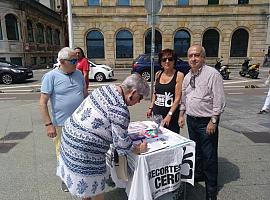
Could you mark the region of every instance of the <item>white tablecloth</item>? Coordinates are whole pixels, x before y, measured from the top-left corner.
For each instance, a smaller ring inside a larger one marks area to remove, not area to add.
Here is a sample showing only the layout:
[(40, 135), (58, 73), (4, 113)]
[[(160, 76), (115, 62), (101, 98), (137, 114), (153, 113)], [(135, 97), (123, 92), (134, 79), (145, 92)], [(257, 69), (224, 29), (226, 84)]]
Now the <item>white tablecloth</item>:
[(171, 131), (161, 127), (165, 140), (166, 141), (162, 141), (165, 145), (163, 149), (140, 155), (136, 155), (132, 153), (128, 154), (129, 178), (127, 182), (118, 179), (113, 168), (111, 168), (111, 172), (112, 178), (118, 187), (125, 187), (129, 200), (148, 200), (155, 199), (168, 192), (173, 191), (180, 186), (181, 181), (191, 183), (193, 186), (194, 182), (195, 153), (195, 144), (194, 142)]

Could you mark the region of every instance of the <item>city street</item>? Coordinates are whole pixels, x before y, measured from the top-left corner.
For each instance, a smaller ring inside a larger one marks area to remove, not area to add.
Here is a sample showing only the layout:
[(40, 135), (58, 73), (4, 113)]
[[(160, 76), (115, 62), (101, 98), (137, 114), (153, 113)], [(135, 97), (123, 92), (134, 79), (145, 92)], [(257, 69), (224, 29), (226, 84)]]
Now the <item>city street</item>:
[[(220, 125), (237, 132), (263, 132), (270, 129), (270, 123), (268, 126), (269, 119), (262, 115), (256, 115), (264, 103), (264, 99), (269, 89), (263, 84), (268, 75), (268, 68), (260, 68), (260, 75), (258, 79), (252, 79), (245, 77), (239, 76), (237, 69), (233, 69), (229, 80), (224, 80), (224, 87), (227, 100), (227, 107), (225, 113), (222, 118), (223, 118)], [(0, 85), (0, 101), (4, 101), (8, 100), (12, 101), (25, 100), (35, 100), (38, 102), (40, 96), (39, 91), (41, 79), (44, 74), (51, 69), (40, 69), (38, 70), (34, 70), (34, 78), (29, 80), (25, 83), (21, 83), (9, 85)], [(130, 74), (130, 69), (117, 69), (114, 73), (115, 75), (113, 79), (106, 82), (98, 82), (90, 81), (90, 92), (94, 89), (103, 85), (110, 84), (120, 84), (124, 79), (124, 78)], [(251, 120), (251, 122), (247, 123), (248, 119), (254, 115), (249, 115), (254, 113), (257, 117), (255, 121)], [(263, 126), (259, 126), (260, 128), (258, 130), (258, 124), (259, 122), (266, 125), (268, 127)], [(237, 124), (233, 123), (237, 119)], [(250, 114), (246, 114), (249, 110)], [(256, 88), (252, 88), (253, 85)]]
[[(0, 184), (0, 199), (7, 200), (19, 199), (26, 200), (55, 200), (64, 200), (79, 199), (70, 196), (69, 193), (63, 193), (60, 188), (60, 180), (55, 175), (55, 170), (56, 164), (53, 143), (46, 135), (39, 111), (39, 95), (40, 79), (47, 70), (35, 70), (34, 79), (29, 81), (25, 84), (22, 83), (8, 86), (0, 85), (0, 107), (3, 114), (0, 117), (0, 157), (1, 161), (0, 170), (1, 183)], [(241, 78), (236, 70), (232, 72), (230, 80), (224, 81), (224, 85), (227, 99), (227, 107), (221, 118), (219, 144), (219, 192), (218, 199), (223, 200), (265, 200), (269, 199), (270, 193), (270, 182), (269, 178), (270, 174), (270, 127), (269, 118), (270, 114), (262, 115), (258, 115), (257, 113), (263, 105), (268, 88), (263, 85), (268, 69), (261, 69), (260, 79), (253, 80), (248, 78)], [(142, 103), (130, 108), (131, 117), (131, 121), (146, 120), (145, 113), (149, 103), (149, 99), (142, 101)], [(187, 200), (199, 200), (203, 199), (204, 191), (204, 183), (197, 184), (193, 187), (188, 187), (187, 194)], [(126, 76), (130, 74), (130, 70), (120, 70), (115, 72), (115, 79), (111, 81), (102, 83), (90, 82), (90, 88), (93, 89), (104, 84), (119, 84)], [(127, 198), (123, 190), (117, 189), (112, 189), (106, 196), (106, 200), (126, 200)], [(187, 136), (187, 129), (182, 129), (181, 134)], [(249, 88), (250, 84), (258, 88)]]
[[(227, 102), (226, 115), (223, 115), (223, 120), (221, 121), (221, 125), (234, 131), (239, 132), (263, 132), (270, 129), (270, 125), (267, 125), (270, 120), (263, 115), (258, 116), (259, 121), (256, 120), (249, 123), (246, 122), (247, 118), (253, 116), (245, 113), (250, 110), (250, 114), (256, 114), (260, 109), (264, 103), (264, 99), (269, 89), (263, 84), (268, 75), (268, 68), (260, 68), (260, 75), (258, 79), (252, 79), (245, 77), (239, 76), (237, 69), (233, 69), (230, 75), (230, 80), (224, 80), (224, 86)], [(34, 70), (34, 78), (29, 80), (24, 83), (13, 84), (8, 86), (4, 85), (0, 85), (0, 101), (4, 101), (8, 100), (12, 101), (19, 100), (34, 100), (38, 101), (40, 96), (39, 91), (41, 79), (44, 74), (51, 69), (40, 69), (38, 70)], [(90, 81), (90, 86), (89, 88), (90, 92), (94, 89), (103, 85), (110, 84), (120, 84), (124, 79), (124, 78), (130, 74), (130, 69), (117, 69), (114, 73), (115, 75), (113, 79), (106, 82), (98, 82)], [(262, 128), (258, 130), (258, 124), (259, 122), (268, 126), (266, 129), (260, 126)], [(236, 118), (238, 120), (237, 125), (231, 126)], [(254, 86), (255, 88), (251, 87)], [(262, 99), (259, 101), (257, 100)]]

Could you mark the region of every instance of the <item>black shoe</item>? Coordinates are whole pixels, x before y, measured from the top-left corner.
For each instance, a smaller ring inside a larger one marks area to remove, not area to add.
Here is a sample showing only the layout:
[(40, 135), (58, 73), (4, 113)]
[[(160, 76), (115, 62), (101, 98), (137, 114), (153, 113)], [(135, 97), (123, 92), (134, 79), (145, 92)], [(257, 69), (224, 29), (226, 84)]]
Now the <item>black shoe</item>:
[(206, 193), (206, 200), (217, 200), (217, 195), (214, 193)]
[(61, 188), (63, 192), (69, 192), (69, 191), (65, 183), (63, 181), (61, 184)]
[(203, 175), (201, 174), (196, 174), (195, 172), (194, 178), (194, 182), (204, 182), (205, 180)]
[(261, 110), (257, 113), (260, 114), (267, 114), (269, 112), (266, 110)]

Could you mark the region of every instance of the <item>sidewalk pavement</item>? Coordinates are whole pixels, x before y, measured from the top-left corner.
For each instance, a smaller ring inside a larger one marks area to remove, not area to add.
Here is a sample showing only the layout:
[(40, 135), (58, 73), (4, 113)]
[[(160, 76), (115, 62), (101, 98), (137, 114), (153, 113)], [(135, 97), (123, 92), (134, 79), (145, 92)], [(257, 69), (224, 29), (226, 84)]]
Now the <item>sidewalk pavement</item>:
[[(55, 175), (56, 169), (56, 162), (54, 146), (51, 140), (46, 136), (44, 127), (40, 116), (38, 102), (33, 100), (27, 101), (1, 101), (0, 107), (2, 114), (0, 117), (0, 125), (1, 129), (0, 136), (0, 158), (1, 162), (0, 169), (0, 200), (12, 200), (16, 199), (29, 200), (63, 200), (80, 199), (71, 197), (69, 193), (65, 193), (61, 191), (60, 182), (59, 178)], [(218, 199), (223, 200), (267, 200), (270, 196), (270, 143), (255, 143), (242, 134), (220, 127), (219, 148), (219, 190)], [(142, 101), (142, 103), (130, 108), (131, 117), (131, 121), (146, 120), (145, 113), (150, 101)], [(187, 196), (187, 200), (200, 200), (204, 199), (204, 185), (196, 183), (194, 187), (188, 187)], [(123, 190), (115, 189), (106, 194), (106, 200), (125, 200), (127, 198)], [(186, 129), (182, 129), (180, 134), (187, 135)]]

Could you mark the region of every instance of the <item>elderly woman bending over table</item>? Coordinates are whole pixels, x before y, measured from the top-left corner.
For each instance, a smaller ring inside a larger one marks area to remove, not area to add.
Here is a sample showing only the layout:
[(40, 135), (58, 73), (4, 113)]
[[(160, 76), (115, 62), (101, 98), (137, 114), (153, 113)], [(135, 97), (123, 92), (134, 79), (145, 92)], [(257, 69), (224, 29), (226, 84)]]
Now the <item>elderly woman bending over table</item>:
[(132, 106), (140, 102), (143, 98), (149, 94), (149, 86), (139, 74), (132, 74), (125, 79), (122, 84), (118, 86), (114, 85), (109, 85), (96, 89), (88, 96), (68, 119), (65, 123), (61, 140), (61, 148), (60, 152), (59, 165), (57, 169), (57, 175), (64, 181), (72, 195), (80, 197), (84, 200), (104, 200), (105, 181), (106, 167), (105, 154), (108, 150), (111, 143), (114, 145), (119, 155), (124, 155), (131, 151), (138, 154), (146, 151), (148, 145), (144, 142), (139, 145), (134, 145), (128, 134), (128, 127), (130, 120), (130, 114), (127, 106)]

